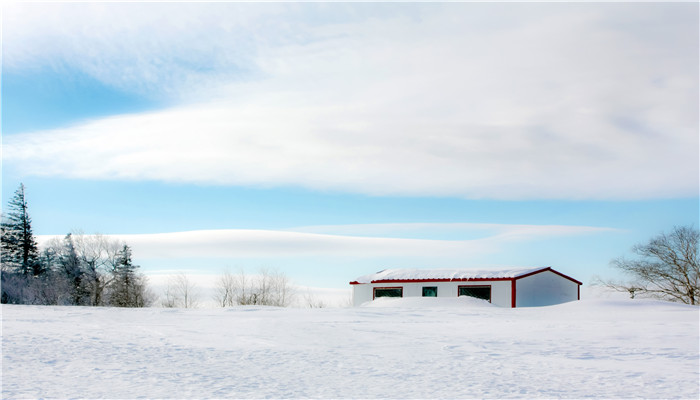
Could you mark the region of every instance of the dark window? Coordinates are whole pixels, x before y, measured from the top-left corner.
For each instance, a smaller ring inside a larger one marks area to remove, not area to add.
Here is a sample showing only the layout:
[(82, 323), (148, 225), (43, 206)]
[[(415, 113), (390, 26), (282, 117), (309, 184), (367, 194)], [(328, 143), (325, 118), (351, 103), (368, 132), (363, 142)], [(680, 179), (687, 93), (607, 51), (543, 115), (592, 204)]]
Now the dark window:
[(425, 297), (437, 297), (437, 287), (423, 287), (422, 290), (422, 296)]
[(399, 287), (397, 288), (374, 288), (374, 296), (375, 298), (384, 297), (402, 297), (403, 288)]
[(468, 296), (486, 300), (491, 301), (491, 286), (459, 286), (458, 291), (458, 296)]

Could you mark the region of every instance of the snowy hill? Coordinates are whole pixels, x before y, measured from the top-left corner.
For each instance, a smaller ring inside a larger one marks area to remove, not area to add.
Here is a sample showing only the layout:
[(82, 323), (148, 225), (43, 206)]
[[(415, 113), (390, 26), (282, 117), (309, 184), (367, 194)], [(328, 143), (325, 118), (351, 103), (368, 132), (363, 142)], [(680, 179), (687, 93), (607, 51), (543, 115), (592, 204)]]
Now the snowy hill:
[(445, 302), (404, 302), (394, 299), (359, 308), (333, 309), (288, 309), (257, 307), (200, 310), (3, 306), (2, 398), (138, 398), (538, 398), (627, 397), (644, 398), (698, 398), (698, 307), (641, 300), (587, 300), (549, 307), (505, 309), (455, 298)]

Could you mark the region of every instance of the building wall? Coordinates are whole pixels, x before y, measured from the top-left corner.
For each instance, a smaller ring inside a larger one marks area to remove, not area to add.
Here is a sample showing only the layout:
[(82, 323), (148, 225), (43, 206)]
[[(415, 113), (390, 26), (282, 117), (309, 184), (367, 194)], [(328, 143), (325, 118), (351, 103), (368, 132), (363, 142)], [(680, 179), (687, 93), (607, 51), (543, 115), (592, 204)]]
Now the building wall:
[(545, 271), (540, 273), (522, 278), (516, 280), (516, 307), (527, 307), (552, 305), (577, 300), (579, 296), (579, 286), (578, 284), (555, 273), (550, 271)]
[(352, 285), (353, 289), (353, 306), (357, 307), (366, 302), (371, 301), (373, 296), (372, 289), (373, 288), (372, 284), (356, 284)]
[(441, 282), (395, 283), (385, 283), (359, 284), (353, 285), (353, 305), (358, 306), (365, 302), (372, 301), (375, 287), (383, 288), (388, 287), (403, 287), (403, 297), (421, 297), (423, 286), (433, 286), (438, 288), (438, 297), (458, 297), (458, 286), (491, 286), (491, 303), (498, 306), (507, 307), (511, 306), (511, 280), (503, 280), (501, 281), (463, 281)]

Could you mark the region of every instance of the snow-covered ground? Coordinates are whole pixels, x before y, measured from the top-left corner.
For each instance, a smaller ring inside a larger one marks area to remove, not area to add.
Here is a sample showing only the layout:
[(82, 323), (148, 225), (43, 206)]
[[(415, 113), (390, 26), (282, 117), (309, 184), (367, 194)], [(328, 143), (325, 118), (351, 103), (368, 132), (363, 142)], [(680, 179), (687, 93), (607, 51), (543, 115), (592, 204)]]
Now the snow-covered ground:
[(698, 307), (644, 300), (597, 299), (539, 308), (504, 309), (465, 299), (386, 299), (363, 308), (292, 309), (245, 307), (222, 309), (133, 309), (19, 306), (2, 306), (2, 398), (430, 398), (572, 398), (595, 397), (618, 398), (699, 398)]

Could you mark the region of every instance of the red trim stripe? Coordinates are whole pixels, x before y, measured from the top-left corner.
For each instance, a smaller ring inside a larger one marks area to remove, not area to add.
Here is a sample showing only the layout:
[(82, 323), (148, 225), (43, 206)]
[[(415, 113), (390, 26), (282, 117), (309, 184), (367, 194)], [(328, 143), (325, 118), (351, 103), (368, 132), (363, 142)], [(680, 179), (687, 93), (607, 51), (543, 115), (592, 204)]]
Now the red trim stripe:
[[(455, 282), (478, 281), (505, 281), (513, 279), (511, 278), (456, 278), (452, 279), (448, 278), (433, 278), (429, 279), (389, 279), (373, 280), (369, 283), (403, 283), (426, 282)], [(360, 283), (355, 283), (351, 282), (351, 284), (358, 284)]]
[(512, 279), (511, 282), (511, 306), (512, 308), (516, 308), (517, 291), (516, 286), (517, 281), (514, 279)]
[[(550, 267), (546, 267), (541, 269), (515, 277), (485, 278), (441, 278), (419, 279), (388, 279), (372, 280), (369, 284), (384, 283), (410, 283), (433, 282), (463, 282), (472, 281), (477, 282), (500, 281), (510, 281), (515, 282), (515, 280), (527, 277), (547, 271), (550, 271), (581, 286), (583, 283), (577, 280), (559, 272)], [(364, 284), (357, 281), (353, 281), (348, 284), (353, 285)]]
[(514, 279), (519, 279), (541, 273), (541, 272), (550, 271), (564, 278), (572, 281), (578, 284), (578, 285), (582, 285), (582, 282), (579, 281), (559, 272), (555, 270), (550, 267), (546, 267), (546, 268), (531, 272), (530, 273), (515, 277)]

